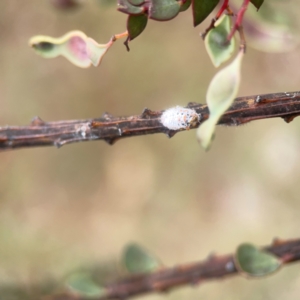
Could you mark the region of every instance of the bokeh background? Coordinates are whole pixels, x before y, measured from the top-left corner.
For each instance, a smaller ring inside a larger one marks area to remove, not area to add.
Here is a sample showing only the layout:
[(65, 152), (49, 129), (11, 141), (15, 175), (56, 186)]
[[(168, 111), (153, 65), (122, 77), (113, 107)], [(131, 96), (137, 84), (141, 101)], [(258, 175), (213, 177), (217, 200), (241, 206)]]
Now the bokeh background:
[[(79, 267), (109, 261), (118, 261), (124, 246), (133, 240), (158, 255), (167, 266), (204, 259), (213, 251), (220, 254), (231, 252), (242, 242), (251, 242), (258, 245), (269, 244), (274, 237), (291, 238), (300, 236), (300, 191), (298, 182), (300, 174), (300, 124), (298, 119), (288, 125), (281, 119), (257, 121), (239, 128), (219, 127), (211, 150), (205, 153), (196, 141), (195, 131), (180, 133), (170, 140), (163, 134), (125, 139), (111, 146), (101, 141), (68, 145), (58, 150), (54, 147), (27, 149), (3, 152), (0, 157), (0, 287), (9, 284), (28, 284), (50, 276), (58, 278)], [(116, 11), (116, 3), (103, 5), (97, 0), (87, 0), (80, 9), (68, 11), (58, 10), (47, 0), (0, 0), (0, 125), (26, 125), (36, 115), (47, 121), (99, 117), (105, 110), (114, 115), (138, 114), (146, 107), (156, 110), (186, 104), (191, 101), (204, 103), (207, 86), (216, 71), (209, 59), (199, 34), (208, 23), (193, 29), (190, 9), (168, 23), (150, 21), (145, 32), (131, 43), (131, 51), (127, 53), (121, 41), (117, 42), (106, 55), (99, 68), (79, 69), (64, 59), (45, 60), (35, 54), (28, 44), (29, 37), (39, 34), (59, 36), (73, 29), (81, 30), (101, 43), (107, 42), (112, 35), (125, 31), (126, 15)], [(294, 264), (263, 280), (248, 280), (240, 277), (207, 283), (195, 288), (185, 287), (164, 295), (145, 295), (145, 299), (289, 299), (299, 299), (300, 293), (299, 265)], [(244, 95), (299, 90), (299, 47), (290, 53), (276, 54), (263, 53), (249, 48), (241, 69), (243, 78), (239, 95)], [(278, 1), (272, 3), (284, 10), (293, 21), (300, 11), (297, 0)]]

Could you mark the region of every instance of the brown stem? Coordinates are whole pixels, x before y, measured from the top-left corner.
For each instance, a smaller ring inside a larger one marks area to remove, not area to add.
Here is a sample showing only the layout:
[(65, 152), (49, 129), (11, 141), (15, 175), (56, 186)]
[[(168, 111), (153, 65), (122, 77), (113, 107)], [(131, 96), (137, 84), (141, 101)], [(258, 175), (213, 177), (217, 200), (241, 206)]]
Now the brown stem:
[[(186, 285), (195, 285), (204, 282), (208, 280), (224, 278), (239, 274), (234, 263), (234, 254), (219, 256), (212, 256), (204, 261), (162, 269), (152, 273), (132, 276), (118, 280), (106, 286), (106, 292), (103, 296), (92, 298), (95, 300), (118, 299), (126, 299), (130, 297), (146, 294), (169, 291), (171, 289)], [(277, 239), (269, 246), (263, 247), (264, 250), (272, 253), (276, 256), (281, 259), (282, 263), (285, 264), (300, 260), (300, 239), (283, 241)], [(50, 296), (47, 300), (87, 300), (71, 294)]]
[[(49, 122), (45, 122), (38, 117), (34, 118), (30, 125), (26, 126), (6, 126), (0, 127), (0, 150), (10, 150), (25, 147), (50, 146), (60, 147), (66, 144), (77, 142), (96, 140), (104, 140), (110, 144), (122, 138), (134, 136), (158, 133), (165, 133), (170, 137), (174, 136), (177, 132), (196, 128), (209, 117), (207, 105), (194, 103), (190, 103), (186, 106), (196, 111), (200, 116), (199, 121), (195, 122), (188, 127), (178, 130), (170, 130), (161, 123), (161, 116), (164, 111), (152, 111), (146, 108), (141, 115), (135, 115), (127, 117), (114, 117), (106, 113), (100, 118), (84, 120), (76, 120)], [(243, 97), (237, 98), (232, 105), (219, 121), (219, 124), (235, 126), (240, 125), (255, 120), (278, 117), (282, 118), (287, 122), (292, 121), (296, 116), (300, 115), (300, 91), (295, 92), (268, 94)]]

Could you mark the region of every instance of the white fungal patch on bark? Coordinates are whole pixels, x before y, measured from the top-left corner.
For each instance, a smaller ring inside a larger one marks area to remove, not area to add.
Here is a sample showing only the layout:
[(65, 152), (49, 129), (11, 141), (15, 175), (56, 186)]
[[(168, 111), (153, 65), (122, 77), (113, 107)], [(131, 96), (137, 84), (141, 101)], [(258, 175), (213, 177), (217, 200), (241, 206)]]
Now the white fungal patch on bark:
[(161, 119), (161, 123), (167, 128), (171, 130), (188, 129), (192, 126), (195, 126), (200, 120), (200, 116), (196, 111), (192, 109), (186, 108), (180, 106), (176, 106), (176, 107), (168, 109), (162, 114)]

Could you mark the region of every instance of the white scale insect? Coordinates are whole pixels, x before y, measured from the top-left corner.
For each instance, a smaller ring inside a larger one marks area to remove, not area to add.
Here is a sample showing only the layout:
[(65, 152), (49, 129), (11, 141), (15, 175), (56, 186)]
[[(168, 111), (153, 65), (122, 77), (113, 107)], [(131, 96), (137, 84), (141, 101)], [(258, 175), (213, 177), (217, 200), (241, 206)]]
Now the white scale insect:
[(188, 129), (192, 126), (195, 126), (200, 120), (200, 116), (196, 111), (192, 109), (186, 108), (180, 106), (176, 106), (176, 107), (168, 109), (162, 114), (161, 119), (161, 123), (167, 128), (171, 130)]

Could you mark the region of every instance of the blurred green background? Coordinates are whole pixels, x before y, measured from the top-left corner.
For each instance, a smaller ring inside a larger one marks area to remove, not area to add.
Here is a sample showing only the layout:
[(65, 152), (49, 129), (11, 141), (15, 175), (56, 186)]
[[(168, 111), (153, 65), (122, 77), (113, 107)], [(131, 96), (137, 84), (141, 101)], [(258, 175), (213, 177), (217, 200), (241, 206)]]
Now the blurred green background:
[[(300, 192), (298, 184), (300, 173), (300, 124), (298, 119), (287, 125), (281, 118), (254, 122), (240, 128), (219, 127), (211, 150), (206, 153), (201, 149), (192, 130), (168, 139), (163, 134), (125, 139), (111, 146), (101, 141), (68, 145), (58, 150), (54, 147), (27, 149), (4, 152), (0, 155), (0, 284), (17, 283), (29, 284), (48, 276), (60, 277), (79, 266), (119, 259), (123, 247), (130, 241), (138, 242), (160, 257), (166, 266), (203, 259), (213, 251), (220, 254), (233, 251), (242, 241), (262, 245), (270, 243), (274, 237), (289, 238), (300, 237)], [(156, 110), (186, 104), (191, 101), (204, 103), (207, 86), (216, 71), (210, 62), (199, 34), (208, 22), (194, 29), (190, 9), (168, 23), (150, 21), (145, 32), (130, 44), (131, 52), (127, 52), (121, 41), (116, 43), (105, 56), (100, 68), (78, 69), (63, 58), (44, 60), (28, 47), (29, 38), (40, 33), (56, 37), (75, 29), (81, 30), (99, 42), (106, 43), (112, 35), (125, 31), (126, 15), (116, 11), (116, 5), (100, 5), (100, 1), (88, 0), (80, 9), (69, 11), (56, 10), (47, 0), (1, 0), (0, 5), (0, 125), (26, 125), (36, 114), (46, 121), (99, 117), (105, 110), (114, 115), (140, 114), (145, 107)], [(167, 294), (147, 296), (143, 299), (260, 299), (299, 299), (300, 291), (299, 264), (285, 268), (277, 274), (262, 280), (248, 280), (240, 277), (203, 284), (196, 288), (186, 287)], [(244, 95), (299, 90), (299, 48), (292, 52), (283, 54), (267, 54), (248, 48), (242, 69), (242, 83), (239, 95)], [(287, 4), (285, 8), (292, 18), (300, 13), (296, 0), (274, 1), (274, 5)]]

